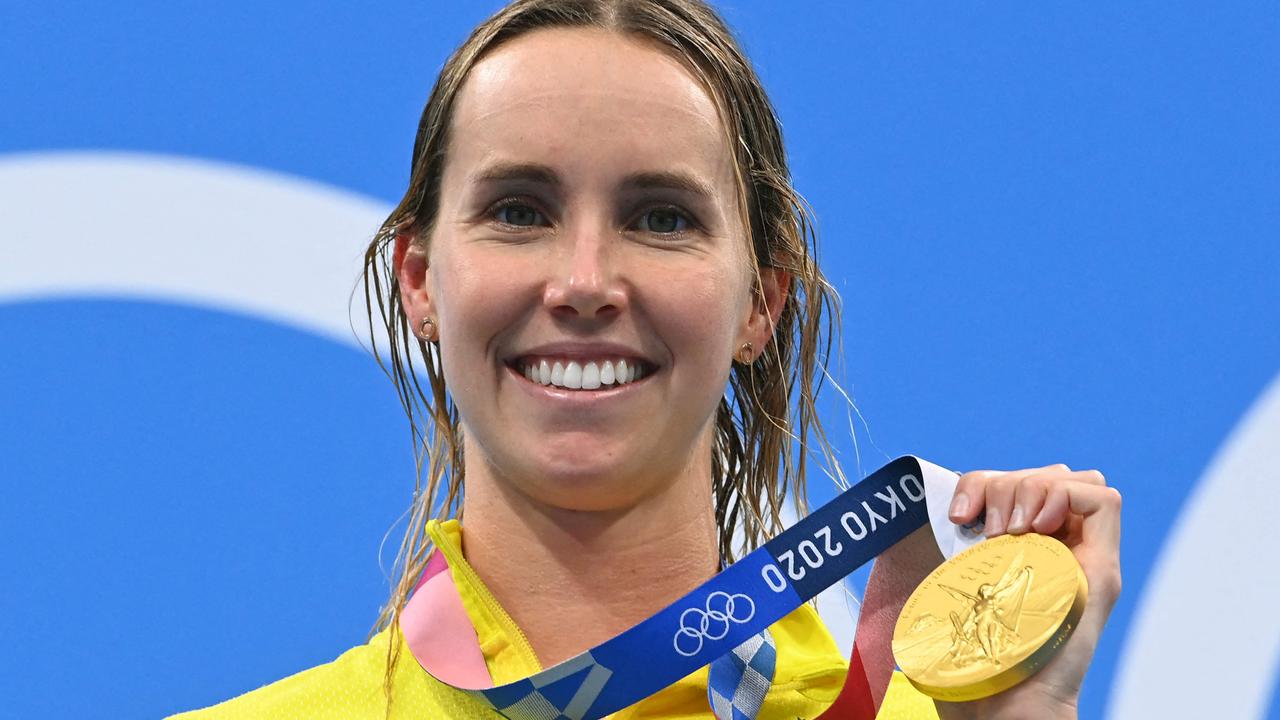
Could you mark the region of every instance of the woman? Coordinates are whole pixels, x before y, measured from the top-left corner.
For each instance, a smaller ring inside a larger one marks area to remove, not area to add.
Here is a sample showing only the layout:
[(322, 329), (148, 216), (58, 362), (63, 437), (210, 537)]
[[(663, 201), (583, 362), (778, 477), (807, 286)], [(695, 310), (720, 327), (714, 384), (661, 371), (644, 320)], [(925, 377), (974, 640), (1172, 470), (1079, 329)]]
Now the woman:
[[(815, 443), (832, 459), (814, 409), (815, 371), (824, 358), (831, 293), (814, 260), (804, 203), (791, 187), (779, 127), (759, 81), (719, 17), (698, 0), (535, 0), (513, 3), (480, 26), (446, 64), (422, 116), (408, 191), (367, 251), (366, 297), (378, 303), (392, 338), (389, 369), (423, 450), (427, 487), (417, 493), (394, 592), (370, 642), (329, 663), (188, 717), (492, 717), (483, 706), (426, 674), (413, 643), (430, 645), (436, 628), (409, 625), (405, 610), (430, 557), (443, 557), (493, 684), (514, 681), (573, 657), (643, 620), (703, 582), (736, 556), (735, 531), (753, 548), (779, 530), (782, 498), (791, 492), (804, 510), (805, 453), (792, 450)], [(1072, 546), (1091, 583), (1086, 619), (1051, 666), (1018, 687), (982, 702), (937, 706), (942, 717), (1070, 717), (1098, 635), (1118, 591), (1119, 498), (1096, 471), (1073, 472), (1061, 465), (1002, 473), (971, 472), (961, 478), (952, 510), (957, 523), (985, 516), (986, 532), (1056, 532)], [(762, 718), (816, 717), (833, 702), (848, 667), (813, 611), (804, 605), (769, 628), (777, 647), (776, 672), (757, 714)], [(705, 668), (613, 717), (706, 717), (710, 715)], [(933, 704), (894, 677), (881, 717), (934, 717)], [(412, 367), (409, 348), (416, 349), (426, 389)]]

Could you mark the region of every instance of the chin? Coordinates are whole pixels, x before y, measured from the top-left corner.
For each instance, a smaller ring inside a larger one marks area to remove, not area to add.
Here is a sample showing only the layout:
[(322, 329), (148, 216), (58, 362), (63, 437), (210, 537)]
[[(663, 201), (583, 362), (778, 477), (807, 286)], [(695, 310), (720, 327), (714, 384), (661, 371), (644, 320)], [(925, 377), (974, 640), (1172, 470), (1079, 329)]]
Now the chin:
[(544, 468), (527, 475), (539, 479), (524, 489), (539, 501), (562, 509), (587, 512), (619, 510), (634, 506), (646, 493), (645, 483), (633, 474), (626, 472), (617, 466), (583, 465), (561, 465), (551, 468)]

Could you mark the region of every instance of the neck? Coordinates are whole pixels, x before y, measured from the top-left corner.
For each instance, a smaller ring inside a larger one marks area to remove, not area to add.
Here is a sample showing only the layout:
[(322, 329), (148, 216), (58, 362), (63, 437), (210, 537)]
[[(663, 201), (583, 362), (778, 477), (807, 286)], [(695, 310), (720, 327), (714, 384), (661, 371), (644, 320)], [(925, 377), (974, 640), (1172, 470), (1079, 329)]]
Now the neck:
[(537, 502), (479, 469), (469, 467), (464, 505), (463, 551), (467, 560), (524, 633), (544, 668), (562, 662), (628, 629), (695, 588), (719, 570), (718, 536), (710, 489), (710, 463), (707, 468), (688, 468), (689, 473), (642, 501), (625, 509), (602, 511), (567, 510)]

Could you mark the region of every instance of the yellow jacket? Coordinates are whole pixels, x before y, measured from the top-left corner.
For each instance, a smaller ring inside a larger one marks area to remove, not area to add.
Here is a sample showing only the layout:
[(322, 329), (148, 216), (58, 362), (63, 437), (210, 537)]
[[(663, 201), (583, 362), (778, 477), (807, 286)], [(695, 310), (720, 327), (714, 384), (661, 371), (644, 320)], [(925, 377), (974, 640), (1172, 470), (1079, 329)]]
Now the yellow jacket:
[[(391, 718), (409, 720), (496, 718), (496, 714), (470, 697), (432, 678), (418, 665), (397, 626), (378, 633), (366, 644), (352, 648), (331, 662), (301, 672), (209, 708), (172, 716), (169, 720), (383, 720), (385, 709), (383, 684), (389, 645), (393, 637), (400, 651), (393, 678)], [(775, 720), (817, 717), (833, 702), (843, 684), (849, 666), (814, 610), (807, 603), (769, 627), (777, 646), (776, 676), (760, 710), (759, 720)], [(496, 685), (534, 675), (543, 669), (525, 637), (461, 555), (461, 527), (456, 520), (428, 523), (427, 530), (437, 549), (445, 554), (463, 605), (473, 623), (486, 664)], [(708, 667), (704, 667), (663, 690), (610, 716), (608, 720), (642, 720), (670, 718), (707, 720), (712, 717), (707, 698)], [(932, 701), (915, 691), (900, 673), (895, 673), (879, 717), (908, 720), (936, 720)]]

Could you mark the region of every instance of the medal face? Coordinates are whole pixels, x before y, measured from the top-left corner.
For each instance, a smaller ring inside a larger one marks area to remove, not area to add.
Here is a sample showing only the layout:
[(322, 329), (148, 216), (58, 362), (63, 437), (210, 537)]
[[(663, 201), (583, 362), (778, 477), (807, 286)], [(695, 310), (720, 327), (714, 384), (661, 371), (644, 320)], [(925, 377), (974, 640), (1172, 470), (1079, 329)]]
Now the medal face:
[(1053, 537), (1031, 533), (1020, 535), (1004, 535), (984, 541), (950, 559), (931, 572), (906, 602), (896, 624), (892, 645), (895, 658), (906, 677), (923, 692), (939, 700), (968, 701), (995, 694), (1024, 680), (1048, 662), (1073, 631), (1084, 608), (1088, 588), (1081, 568), (1069, 549)]

